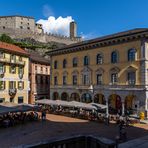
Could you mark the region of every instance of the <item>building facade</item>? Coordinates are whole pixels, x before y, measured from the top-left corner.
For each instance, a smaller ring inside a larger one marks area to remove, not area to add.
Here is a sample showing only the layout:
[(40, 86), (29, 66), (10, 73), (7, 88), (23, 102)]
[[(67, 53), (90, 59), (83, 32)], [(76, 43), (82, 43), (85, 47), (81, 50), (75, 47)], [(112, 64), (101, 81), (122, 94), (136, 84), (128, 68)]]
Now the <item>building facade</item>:
[(30, 87), (31, 89), (29, 95), (29, 103), (33, 104), (36, 100), (41, 99), (49, 99), (50, 97), (50, 61), (44, 58), (40, 55), (37, 53), (32, 51), (31, 53), (30, 51), (30, 60), (29, 77), (31, 84), (30, 82)]
[(24, 103), (28, 103), (28, 93), (30, 89), (29, 86), (29, 78), (28, 74), (29, 66), (29, 55), (27, 52), (20, 48), (14, 45), (9, 44), (1, 42), (0, 43), (0, 102), (5, 102)]
[(132, 30), (123, 32), (98, 38), (67, 46), (63, 48), (48, 52), (48, 55), (51, 56), (51, 75), (50, 98), (53, 99), (69, 100), (73, 100), (90, 103), (91, 102), (106, 104), (109, 108), (109, 112), (117, 113), (118, 111), (124, 115), (128, 110), (137, 114), (142, 111), (148, 112), (148, 89), (147, 91), (148, 80), (148, 29), (134, 29)]

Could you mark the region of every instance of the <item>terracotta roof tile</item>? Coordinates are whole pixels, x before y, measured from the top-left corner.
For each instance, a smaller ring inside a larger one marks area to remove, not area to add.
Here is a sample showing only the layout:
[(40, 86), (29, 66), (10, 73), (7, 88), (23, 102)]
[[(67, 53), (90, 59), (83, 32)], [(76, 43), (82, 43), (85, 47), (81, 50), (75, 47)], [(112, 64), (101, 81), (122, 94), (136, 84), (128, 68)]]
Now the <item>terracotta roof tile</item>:
[(4, 42), (0, 42), (0, 49), (3, 49), (9, 52), (15, 53), (18, 54), (22, 54), (26, 56), (29, 56), (29, 53), (23, 49), (15, 45), (6, 43)]

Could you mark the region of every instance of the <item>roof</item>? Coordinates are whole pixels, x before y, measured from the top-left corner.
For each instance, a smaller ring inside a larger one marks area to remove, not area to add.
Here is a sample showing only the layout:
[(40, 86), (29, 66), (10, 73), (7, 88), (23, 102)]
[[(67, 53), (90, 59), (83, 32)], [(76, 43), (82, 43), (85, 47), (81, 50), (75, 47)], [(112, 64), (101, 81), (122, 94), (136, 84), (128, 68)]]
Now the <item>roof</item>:
[(29, 51), (31, 61), (43, 64), (50, 65), (50, 60), (47, 59), (42, 56), (38, 53), (34, 51)]
[(17, 15), (11, 15), (9, 16), (0, 16), (0, 18), (15, 17), (20, 17), (33, 19), (35, 18), (31, 16), (27, 16)]
[(19, 54), (20, 56), (20, 54), (25, 56), (29, 56), (29, 53), (23, 49), (15, 45), (3, 42), (0, 42), (0, 49), (6, 50), (7, 52), (16, 53), (14, 54)]
[(69, 49), (73, 48), (82, 47), (86, 45), (97, 43), (110, 40), (115, 39), (117, 39), (121, 37), (127, 37), (129, 36), (138, 34), (143, 33), (148, 33), (148, 28), (136, 28), (134, 29), (125, 31), (116, 33), (110, 35), (104, 36), (89, 40), (87, 40), (80, 42), (68, 45), (61, 48), (60, 48), (47, 52), (48, 55), (51, 55), (58, 51), (63, 51), (61, 50)]

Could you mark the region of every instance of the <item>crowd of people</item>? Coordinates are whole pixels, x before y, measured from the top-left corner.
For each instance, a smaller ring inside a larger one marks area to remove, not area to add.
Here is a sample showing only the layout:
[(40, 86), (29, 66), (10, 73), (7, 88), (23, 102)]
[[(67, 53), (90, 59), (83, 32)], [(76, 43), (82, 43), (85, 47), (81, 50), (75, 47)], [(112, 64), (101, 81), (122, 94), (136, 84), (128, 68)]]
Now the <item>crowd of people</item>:
[(10, 113), (10, 112), (6, 114), (2, 115), (0, 115), (0, 126), (3, 127), (10, 127), (18, 124), (22, 124), (28, 121), (35, 121), (39, 119), (39, 116), (37, 112), (29, 111), (31, 112), (24, 112)]

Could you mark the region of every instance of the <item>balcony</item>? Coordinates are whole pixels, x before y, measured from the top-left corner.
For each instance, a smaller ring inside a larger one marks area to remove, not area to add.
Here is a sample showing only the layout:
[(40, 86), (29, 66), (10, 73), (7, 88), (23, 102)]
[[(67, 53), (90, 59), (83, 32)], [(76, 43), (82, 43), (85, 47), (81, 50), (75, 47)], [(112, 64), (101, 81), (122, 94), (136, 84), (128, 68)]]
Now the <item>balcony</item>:
[(148, 85), (121, 85), (113, 84), (105, 85), (101, 84), (103, 85), (94, 85), (92, 86), (94, 87), (90, 87), (93, 85), (52, 85), (49, 87), (52, 89), (70, 89), (85, 90), (95, 90), (99, 89), (104, 90), (144, 90), (148, 88)]
[(10, 88), (9, 90), (9, 94), (11, 97), (16, 95), (17, 89), (15, 88)]
[(11, 64), (24, 66), (25, 65), (25, 61), (13, 60), (7, 59), (9, 58), (0, 57), (0, 62), (2, 63)]

